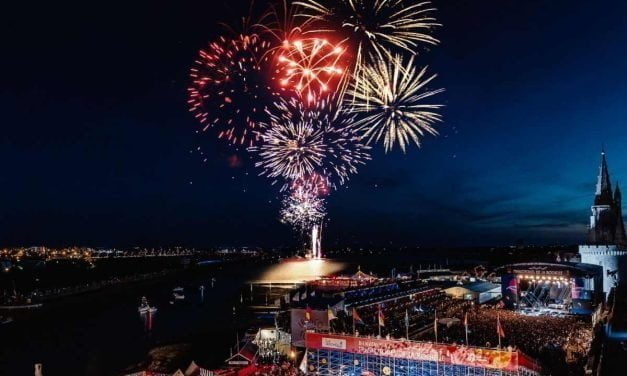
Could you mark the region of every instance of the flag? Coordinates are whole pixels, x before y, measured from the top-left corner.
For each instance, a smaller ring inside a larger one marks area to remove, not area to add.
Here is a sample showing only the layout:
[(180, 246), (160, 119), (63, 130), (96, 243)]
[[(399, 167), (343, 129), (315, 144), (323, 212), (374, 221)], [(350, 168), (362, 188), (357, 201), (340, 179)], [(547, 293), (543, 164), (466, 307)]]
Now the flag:
[(500, 321), (500, 317), (501, 316), (497, 315), (497, 334), (499, 337), (500, 339), (501, 337), (503, 338), (505, 337), (505, 333), (501, 325)]
[(379, 305), (378, 316), (378, 325), (384, 327), (385, 325), (384, 318), (385, 320), (385, 318), (381, 309), (381, 305)]
[(364, 323), (363, 321), (358, 314), (356, 308), (353, 308), (352, 313), (352, 317), (354, 322), (357, 323), (363, 324)]
[(309, 356), (308, 357), (308, 352), (309, 351), (305, 350), (305, 353), (298, 368), (303, 374), (306, 374), (307, 372), (307, 360)]
[(305, 313), (305, 318), (307, 321), (311, 321), (312, 309), (307, 305)]
[(337, 318), (333, 311), (329, 306), (328, 309), (328, 319), (329, 321), (333, 320)]

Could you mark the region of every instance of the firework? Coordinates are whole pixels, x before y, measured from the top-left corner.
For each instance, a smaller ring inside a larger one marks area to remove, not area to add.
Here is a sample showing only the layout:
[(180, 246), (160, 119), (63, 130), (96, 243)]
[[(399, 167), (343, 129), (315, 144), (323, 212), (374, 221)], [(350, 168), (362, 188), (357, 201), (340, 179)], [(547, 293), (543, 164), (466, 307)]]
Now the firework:
[(294, 3), (304, 8), (300, 15), (309, 19), (313, 19), (312, 26), (308, 31), (317, 35), (328, 33), (345, 37), (348, 43), (354, 50), (354, 62), (351, 68), (355, 82), (360, 85), (365, 79), (363, 71), (368, 65), (381, 60), (391, 60), (394, 53), (407, 52), (415, 55), (421, 45), (435, 45), (440, 42), (430, 34), (433, 28), (440, 25), (431, 15), (435, 10), (429, 1), (403, 0), (301, 0)]
[(293, 40), (284, 40), (282, 47), (278, 52), (277, 61), (277, 78), (281, 87), (294, 90), (306, 103), (311, 104), (335, 89), (344, 76), (345, 70), (344, 66), (345, 50), (342, 44), (334, 44), (323, 38), (302, 38)]
[(299, 7), (289, 4), (287, 0), (283, 0), (276, 4), (271, 2), (269, 5), (269, 10), (263, 14), (259, 22), (253, 26), (259, 31), (259, 33), (271, 40), (273, 45), (271, 51), (274, 52), (276, 48), (281, 48), (284, 42), (290, 40), (294, 40), (301, 37), (304, 29), (313, 20), (299, 20), (297, 15), (300, 11)]
[(329, 182), (328, 178), (321, 175), (317, 173), (314, 173), (309, 175), (298, 178), (292, 181), (290, 188), (291, 192), (296, 195), (302, 195), (309, 194), (313, 195), (317, 197), (323, 197), (329, 194)]
[(308, 17), (318, 21), (319, 27), (312, 31), (317, 32), (324, 32), (341, 33), (356, 45), (358, 60), (372, 53), (381, 59), (386, 55), (390, 56), (389, 51), (402, 50), (414, 54), (420, 44), (438, 44), (438, 40), (429, 34), (435, 26), (441, 26), (431, 15), (435, 10), (429, 1), (398, 0), (301, 0), (294, 3), (303, 7), (302, 16)]
[(290, 194), (283, 200), (281, 212), (280, 211), (282, 221), (289, 224), (302, 231), (307, 231), (315, 225), (320, 223), (326, 214), (324, 200), (313, 195), (309, 194)]
[(233, 39), (223, 37), (210, 44), (208, 48), (199, 52), (199, 56), (190, 72), (192, 83), (188, 90), (190, 110), (203, 126), (202, 131), (214, 127), (218, 132), (218, 137), (228, 140), (229, 143), (250, 146), (254, 144), (258, 137), (257, 130), (261, 122), (269, 120), (265, 110), (272, 102), (276, 94), (267, 83), (263, 70), (267, 69), (269, 58), (263, 54), (270, 48), (269, 44), (255, 35), (241, 35)]
[(349, 90), (351, 111), (364, 114), (355, 125), (363, 134), (369, 144), (374, 140), (378, 142), (382, 137), (386, 153), (397, 143), (404, 152), (410, 139), (420, 147), (420, 138), (426, 134), (436, 135), (437, 131), (433, 128), (434, 123), (441, 121), (441, 115), (435, 111), (443, 105), (423, 103), (424, 100), (444, 91), (444, 89), (430, 90), (425, 88), (437, 75), (426, 76), (426, 67), (419, 70), (414, 66), (413, 56), (404, 65), (402, 57), (397, 55), (391, 62), (387, 63), (381, 61), (371, 67), (364, 69), (365, 79), (359, 88), (354, 84)]
[(277, 101), (275, 111), (271, 113), (271, 123), (266, 125), (259, 146), (248, 149), (257, 154), (260, 160), (255, 166), (263, 168), (261, 174), (273, 178), (282, 178), (288, 181), (292, 181), (316, 174), (325, 178), (332, 187), (344, 184), (350, 174), (357, 172), (357, 167), (369, 160), (368, 147), (361, 142), (361, 138), (353, 126), (354, 118), (336, 109), (327, 101), (318, 102), (314, 107), (306, 107), (302, 102), (292, 99)]

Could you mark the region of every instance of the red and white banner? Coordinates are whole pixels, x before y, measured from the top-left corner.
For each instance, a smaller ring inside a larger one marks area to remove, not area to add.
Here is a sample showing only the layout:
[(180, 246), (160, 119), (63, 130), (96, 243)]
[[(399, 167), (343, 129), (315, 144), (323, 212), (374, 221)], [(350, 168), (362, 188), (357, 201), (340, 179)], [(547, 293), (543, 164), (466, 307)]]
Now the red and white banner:
[(349, 353), (407, 359), (419, 361), (431, 361), (450, 364), (514, 371), (518, 371), (518, 353), (507, 351), (441, 344), (417, 342), (398, 340), (389, 340), (307, 332), (306, 337), (306, 346), (308, 350), (318, 350), (323, 349), (344, 351)]

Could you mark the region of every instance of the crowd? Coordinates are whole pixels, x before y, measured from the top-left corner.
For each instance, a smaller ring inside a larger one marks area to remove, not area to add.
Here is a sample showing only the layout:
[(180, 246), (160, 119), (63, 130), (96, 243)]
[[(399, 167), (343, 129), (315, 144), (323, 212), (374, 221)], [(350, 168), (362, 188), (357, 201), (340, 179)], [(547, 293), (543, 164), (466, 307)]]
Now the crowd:
[(257, 357), (260, 362), (267, 363), (275, 361), (276, 359), (280, 357), (282, 353), (278, 351), (277, 346), (277, 340), (273, 339), (258, 339), (255, 341), (257, 346), (258, 346)]
[[(407, 313), (409, 325), (409, 338), (435, 342), (434, 319), (438, 317), (438, 342), (464, 345), (466, 340), (464, 321), (466, 314), (468, 319), (468, 341), (471, 346), (487, 347), (494, 348), (500, 343), (497, 331), (497, 316), (505, 335), (501, 340), (502, 347), (512, 350), (517, 350), (539, 361), (543, 366), (557, 374), (577, 374), (572, 370), (580, 370), (587, 359), (593, 336), (592, 324), (574, 316), (557, 317), (545, 316), (526, 316), (513, 311), (502, 309), (501, 305), (475, 305), (468, 301), (451, 299), (440, 289), (431, 288), (412, 294), (364, 306), (357, 305), (336, 313), (337, 319), (331, 321), (331, 331), (338, 333), (353, 333), (353, 319), (352, 308), (355, 308), (360, 321), (355, 322), (355, 331), (360, 335), (387, 338), (405, 338), (407, 331), (405, 318)], [(379, 309), (383, 315), (384, 326), (379, 327)]]
[[(471, 307), (460, 305), (451, 307), (446, 311), (447, 317), (455, 317), (460, 319), (459, 324), (450, 326), (440, 325), (438, 329), (440, 342), (465, 344), (465, 328), (463, 322), (465, 313), (468, 312), (468, 337), (469, 345), (476, 346), (495, 347), (499, 341), (497, 330), (497, 317), (500, 322), (505, 336), (501, 338), (501, 346), (519, 350), (535, 359), (540, 360), (543, 365), (558, 374), (570, 374), (573, 369), (581, 369), (587, 358), (593, 336), (591, 324), (573, 316), (561, 317), (537, 316), (526, 316), (513, 311), (501, 309), (493, 306)], [(434, 340), (435, 332), (430, 332), (420, 338), (426, 340)]]
[[(259, 376), (299, 376), (304, 374), (291, 362), (287, 361), (282, 362), (277, 364), (265, 365), (258, 365), (254, 367), (254, 371), (248, 374), (250, 375)], [(242, 374), (237, 376), (243, 376)]]

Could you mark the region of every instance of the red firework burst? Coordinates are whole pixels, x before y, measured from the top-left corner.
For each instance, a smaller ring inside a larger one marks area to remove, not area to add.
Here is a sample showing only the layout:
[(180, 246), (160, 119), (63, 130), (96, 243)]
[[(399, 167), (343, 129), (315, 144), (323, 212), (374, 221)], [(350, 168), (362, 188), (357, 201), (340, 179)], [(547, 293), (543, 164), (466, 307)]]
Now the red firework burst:
[(303, 177), (295, 179), (292, 183), (290, 189), (294, 195), (298, 197), (306, 195), (311, 195), (315, 197), (323, 197), (329, 195), (329, 182), (327, 178), (321, 175), (316, 173), (312, 173)]
[(315, 102), (324, 95), (334, 91), (342, 80), (346, 71), (344, 60), (346, 48), (340, 44), (333, 44), (326, 39), (318, 38), (301, 38), (293, 41), (285, 40), (276, 59), (277, 68), (276, 72), (278, 81), (281, 87), (293, 90), (308, 104)]
[(277, 94), (268, 84), (264, 73), (270, 58), (266, 53), (270, 48), (269, 43), (254, 35), (244, 35), (231, 39), (223, 37), (210, 44), (208, 48), (200, 51), (199, 56), (190, 72), (191, 84), (188, 90), (190, 110), (203, 125), (202, 132), (211, 127), (218, 129), (218, 137), (228, 140), (229, 143), (247, 146), (252, 146), (258, 138), (259, 123), (267, 120), (266, 108), (270, 105)]

